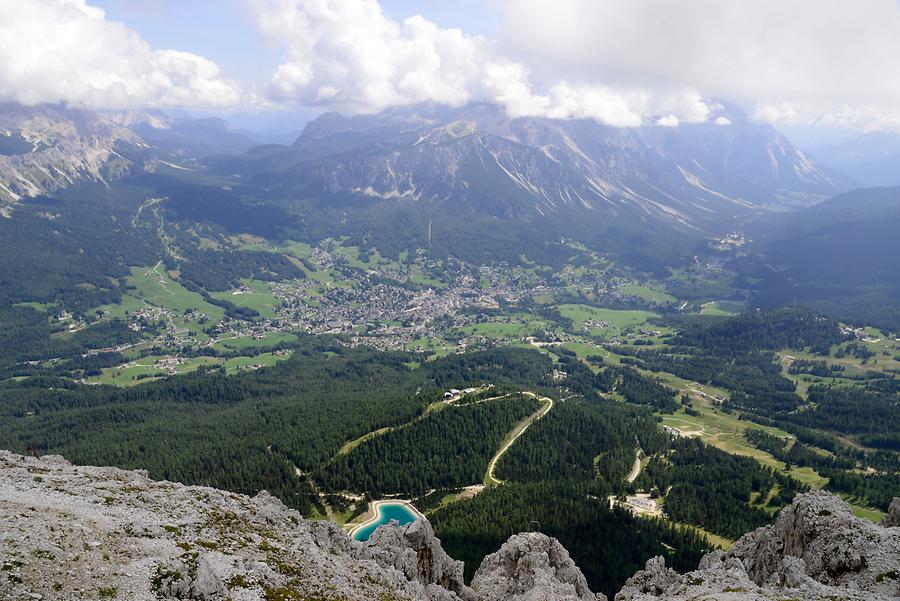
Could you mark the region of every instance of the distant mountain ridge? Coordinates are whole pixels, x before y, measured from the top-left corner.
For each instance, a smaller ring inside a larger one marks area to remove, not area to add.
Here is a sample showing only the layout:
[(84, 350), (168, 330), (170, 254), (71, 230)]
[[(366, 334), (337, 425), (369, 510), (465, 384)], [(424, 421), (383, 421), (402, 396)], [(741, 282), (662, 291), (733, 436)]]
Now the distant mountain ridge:
[(502, 218), (535, 219), (568, 210), (589, 211), (615, 218), (660, 222), (694, 233), (718, 232), (734, 227), (744, 215), (768, 208), (811, 204), (850, 187), (848, 182), (820, 166), (769, 125), (750, 122), (739, 113), (730, 114), (728, 125), (684, 124), (674, 127), (648, 126), (618, 129), (587, 119), (509, 118), (501, 108), (487, 104), (472, 104), (457, 108), (427, 104), (352, 117), (328, 113), (311, 122), (290, 149), (265, 148), (222, 167), (245, 175), (266, 186), (302, 194), (435, 203), (455, 203), (459, 209)]
[(198, 158), (218, 154), (237, 154), (245, 152), (259, 143), (251, 134), (234, 130), (227, 121), (217, 118), (205, 118), (199, 119), (184, 118), (171, 121), (162, 127), (145, 121), (132, 128), (141, 138), (161, 151), (182, 158)]
[(30, 107), (8, 104), (0, 108), (0, 202), (9, 203), (84, 181), (108, 183), (126, 174), (155, 170), (159, 163), (194, 161), (210, 155), (229, 155), (207, 163), (225, 175), (236, 173), (272, 191), (307, 197), (447, 204), (455, 211), (528, 221), (567, 214), (669, 227), (702, 236), (730, 231), (753, 213), (766, 209), (811, 204), (850, 187), (847, 181), (821, 167), (769, 125), (750, 122), (738, 110), (729, 107), (725, 126), (711, 123), (617, 128), (586, 119), (509, 118), (501, 108), (488, 104), (471, 104), (455, 108), (435, 104), (389, 109), (378, 114), (349, 117), (326, 113), (308, 124), (292, 147), (266, 146), (253, 149), (257, 141), (218, 119), (192, 119), (157, 111), (93, 111), (49, 105)]
[(863, 186), (891, 186), (900, 185), (900, 134), (873, 131), (844, 142), (810, 149), (810, 154), (822, 163), (845, 174)]
[(0, 210), (8, 215), (9, 209), (4, 205), (69, 186), (79, 181), (103, 182), (120, 177), (136, 166), (143, 168), (143, 155), (147, 147), (133, 131), (100, 112), (46, 105), (29, 107), (13, 104), (2, 104), (0, 108), (0, 132), (6, 140), (0, 155)]
[(900, 254), (900, 239), (896, 234), (900, 229), (900, 186), (857, 189), (795, 213), (767, 216), (747, 229), (754, 241), (749, 247), (764, 256), (765, 262), (753, 268), (743, 265), (738, 270), (755, 277), (756, 282), (747, 286), (761, 290), (758, 302), (768, 307), (797, 302), (807, 304), (851, 323), (872, 323), (889, 330), (900, 330), (900, 264), (896, 259)]
[(154, 171), (160, 162), (191, 160), (213, 154), (243, 152), (258, 143), (249, 136), (235, 131), (224, 121), (219, 119), (194, 119), (158, 111), (96, 111), (57, 105), (24, 106), (12, 103), (0, 104), (0, 211), (8, 216), (12, 204), (29, 197), (51, 193), (81, 182), (110, 183), (128, 174)]
[(764, 226), (770, 233), (759, 241), (763, 252), (775, 265), (784, 269), (793, 278), (803, 283), (846, 289), (878, 282), (900, 288), (900, 264), (895, 260), (900, 254), (900, 241), (895, 234), (900, 228), (900, 187), (858, 189), (836, 197), (817, 206), (783, 217), (775, 227), (768, 225)]

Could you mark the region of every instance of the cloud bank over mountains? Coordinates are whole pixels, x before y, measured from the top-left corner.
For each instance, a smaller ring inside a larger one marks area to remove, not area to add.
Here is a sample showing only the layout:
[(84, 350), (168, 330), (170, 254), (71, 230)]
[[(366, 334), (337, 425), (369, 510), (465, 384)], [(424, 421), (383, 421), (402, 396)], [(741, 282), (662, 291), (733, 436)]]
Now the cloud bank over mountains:
[(243, 94), (240, 85), (224, 77), (216, 63), (204, 57), (185, 52), (152, 49), (136, 32), (121, 24), (108, 21), (103, 11), (80, 0), (0, 0), (0, 100), (34, 104), (44, 102), (64, 102), (95, 108), (174, 107), (198, 106), (213, 107), (233, 106), (241, 102)]
[(559, 0), (487, 0), (502, 14), (497, 36), (471, 35), (415, 15), (400, 21), (391, 18), (377, 0), (240, 0), (265, 42), (283, 50), (284, 57), (273, 73), (260, 73), (260, 82), (230, 81), (211, 57), (152, 47), (133, 29), (107, 19), (103, 11), (84, 0), (0, 0), (0, 99), (29, 103), (62, 101), (96, 108), (155, 107), (249, 108), (253, 106), (301, 106), (348, 112), (367, 112), (426, 101), (458, 105), (474, 100), (496, 102), (512, 116), (585, 117), (618, 127), (652, 123), (669, 126), (687, 122), (728, 123), (719, 106), (708, 98), (727, 98), (749, 108), (754, 117), (766, 121), (900, 130), (900, 4), (895, 0), (753, 0)]
[(671, 120), (704, 121), (710, 110), (696, 89), (675, 84), (658, 89), (633, 86), (613, 87), (592, 80), (573, 84), (563, 80), (553, 82), (543, 90), (536, 89), (527, 65), (504, 56), (496, 41), (480, 36), (471, 36), (458, 29), (445, 29), (417, 15), (398, 22), (388, 17), (376, 0), (250, 0), (262, 32), (269, 41), (287, 48), (289, 59), (280, 65), (272, 78), (270, 90), (274, 99), (357, 112), (372, 112), (388, 107), (427, 101), (458, 105), (474, 100), (495, 102), (505, 107), (512, 116), (590, 117), (612, 125), (639, 125), (646, 115), (659, 114)]
[(508, 52), (531, 65), (542, 77), (585, 78), (653, 86), (667, 83), (691, 86), (707, 97), (726, 97), (751, 107), (756, 117), (767, 121), (900, 128), (900, 3), (895, 0), (663, 0), (565, 0), (553, 3), (536, 0), (503, 0), (504, 12), (499, 39)]

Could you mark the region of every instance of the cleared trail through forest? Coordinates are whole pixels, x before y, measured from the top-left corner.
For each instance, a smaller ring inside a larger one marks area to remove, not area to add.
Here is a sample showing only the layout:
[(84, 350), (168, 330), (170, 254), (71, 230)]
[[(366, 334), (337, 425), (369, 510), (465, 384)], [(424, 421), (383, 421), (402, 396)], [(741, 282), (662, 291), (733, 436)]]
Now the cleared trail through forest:
[(539, 399), (544, 405), (534, 413), (517, 424), (501, 447), (491, 460), (485, 474), (484, 483), (487, 487), (504, 483), (498, 479), (494, 475), (494, 471), (497, 463), (502, 456), (523, 433), (535, 422), (540, 419), (552, 409), (554, 402), (552, 398), (548, 397), (539, 397), (535, 394), (530, 392), (523, 392), (524, 395)]
[(641, 464), (642, 452), (639, 447), (636, 451), (635, 461), (631, 470), (626, 478), (629, 483), (633, 483), (639, 475), (641, 470)]

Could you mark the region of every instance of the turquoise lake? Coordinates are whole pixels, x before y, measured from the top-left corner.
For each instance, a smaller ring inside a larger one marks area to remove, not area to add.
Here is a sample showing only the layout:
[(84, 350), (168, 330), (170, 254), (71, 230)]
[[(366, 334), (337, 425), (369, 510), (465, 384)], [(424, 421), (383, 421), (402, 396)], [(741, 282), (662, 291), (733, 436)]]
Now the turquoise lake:
[(362, 541), (367, 540), (378, 527), (395, 519), (401, 526), (414, 521), (418, 518), (405, 504), (399, 503), (385, 503), (378, 506), (378, 520), (360, 529), (354, 534), (353, 538), (358, 541)]

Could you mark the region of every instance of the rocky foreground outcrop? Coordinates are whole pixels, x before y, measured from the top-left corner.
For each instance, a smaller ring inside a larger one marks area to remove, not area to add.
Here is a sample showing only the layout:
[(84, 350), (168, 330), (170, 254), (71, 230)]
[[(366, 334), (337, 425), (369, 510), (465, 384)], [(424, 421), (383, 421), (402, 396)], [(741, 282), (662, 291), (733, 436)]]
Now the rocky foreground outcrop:
[[(155, 600), (159, 599), (303, 601), (333, 600), (352, 601), (473, 601), (514, 598), (583, 601), (584, 594), (566, 594), (568, 581), (577, 581), (583, 593), (587, 582), (557, 541), (540, 534), (527, 535), (534, 548), (527, 554), (533, 570), (552, 566), (554, 573), (533, 575), (530, 597), (527, 587), (510, 585), (499, 573), (484, 579), (477, 593), (463, 582), (463, 564), (447, 556), (427, 521), (380, 527), (367, 542), (354, 542), (333, 523), (308, 521), (265, 492), (252, 498), (220, 490), (151, 480), (145, 472), (72, 465), (60, 457), (27, 458), (0, 450), (0, 599), (50, 600), (101, 599)], [(509, 557), (509, 574), (514, 577), (516, 557)], [(490, 565), (501, 570), (504, 559), (495, 559)], [(506, 596), (515, 589), (521, 597)], [(555, 598), (541, 591), (554, 591)]]
[[(527, 601), (593, 601), (604, 597), (592, 594), (583, 575), (557, 540), (536, 532), (516, 535), (483, 561), (470, 586), (463, 581), (463, 564), (447, 556), (427, 521), (380, 527), (367, 542), (353, 542), (334, 524), (308, 521), (265, 492), (252, 498), (216, 489), (153, 481), (142, 471), (73, 466), (60, 457), (27, 458), (0, 450), (0, 599), (50, 600), (103, 599), (155, 600), (160, 599), (226, 600)], [(900, 528), (895, 527), (900, 501), (882, 526), (854, 519), (845, 503), (826, 493), (809, 493), (784, 510), (773, 525), (744, 536), (729, 553), (713, 553), (704, 558), (698, 570), (682, 576), (666, 568), (662, 558), (651, 559), (615, 598), (620, 601), (663, 599), (751, 600), (756, 599), (894, 599), (900, 596)]]
[(790, 507), (784, 509), (772, 525), (758, 529), (738, 540), (728, 553), (716, 552), (703, 557), (697, 570), (682, 576), (666, 568), (662, 557), (649, 560), (644, 570), (634, 575), (616, 596), (616, 601), (629, 601), (714, 599), (718, 601), (775, 600), (807, 601), (828, 599), (871, 601), (900, 599), (900, 528), (896, 519), (900, 509), (900, 500), (895, 500), (882, 526), (854, 517), (846, 503), (827, 492), (819, 491), (798, 496)]
[(561, 599), (575, 601), (606, 601), (605, 595), (591, 593), (586, 579), (571, 559), (567, 550), (555, 539), (537, 532), (530, 532), (512, 536), (497, 552), (486, 557), (472, 579), (472, 587), (483, 601), (543, 601), (549, 599)]

